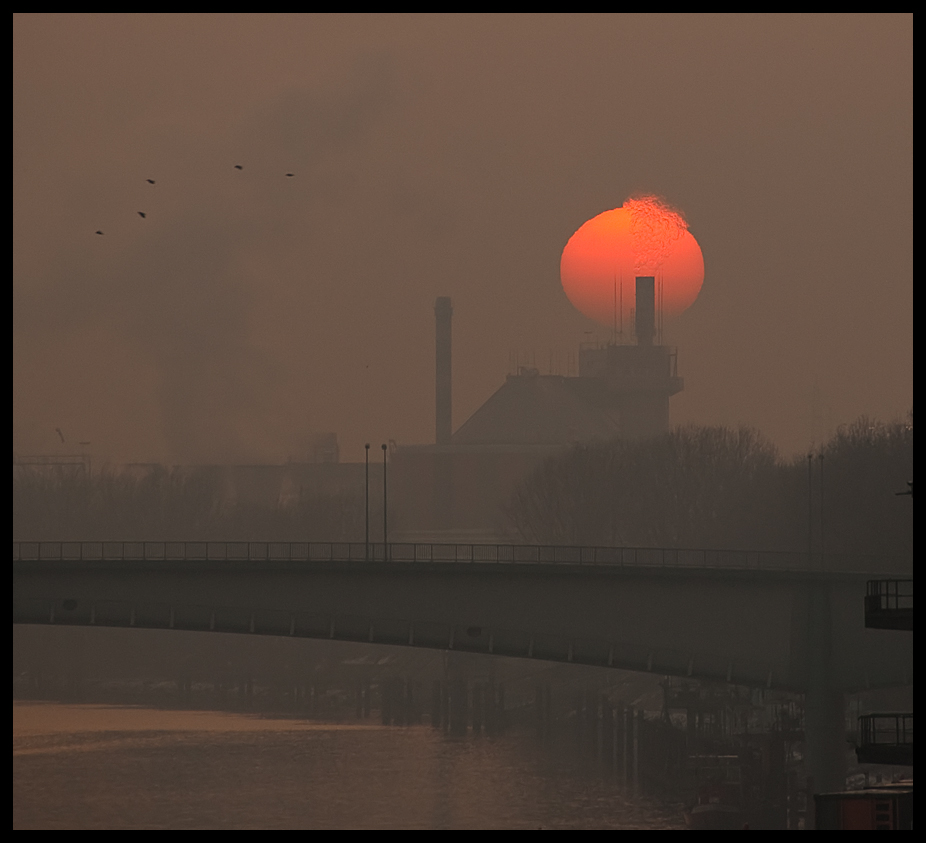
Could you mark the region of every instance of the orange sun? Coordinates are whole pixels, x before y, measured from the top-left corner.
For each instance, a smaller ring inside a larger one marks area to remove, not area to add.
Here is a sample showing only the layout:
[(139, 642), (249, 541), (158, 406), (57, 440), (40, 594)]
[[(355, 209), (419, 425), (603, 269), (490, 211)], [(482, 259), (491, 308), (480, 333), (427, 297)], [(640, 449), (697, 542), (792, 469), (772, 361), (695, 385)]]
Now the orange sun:
[(664, 316), (678, 315), (692, 304), (700, 291), (704, 277), (703, 257), (698, 243), (690, 233), (682, 215), (656, 197), (645, 196), (627, 200), (622, 207), (602, 213), (587, 222), (570, 238), (563, 251), (561, 261), (561, 279), (564, 291), (573, 305), (586, 316), (609, 327), (614, 325), (617, 312), (621, 311), (625, 324), (635, 303), (635, 276), (656, 276), (658, 302)]

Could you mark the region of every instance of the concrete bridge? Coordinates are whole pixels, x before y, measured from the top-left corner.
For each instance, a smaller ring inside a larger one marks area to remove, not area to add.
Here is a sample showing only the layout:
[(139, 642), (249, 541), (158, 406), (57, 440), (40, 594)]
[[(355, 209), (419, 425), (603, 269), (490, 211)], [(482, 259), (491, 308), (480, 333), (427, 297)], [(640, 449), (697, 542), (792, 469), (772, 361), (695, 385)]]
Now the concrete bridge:
[(913, 637), (864, 626), (866, 583), (870, 578), (910, 574), (903, 561), (753, 552), (625, 548), (579, 548), (499, 545), (199, 543), (14, 543), (14, 623), (63, 624), (175, 629), (305, 637), (425, 647), (570, 662), (786, 689), (804, 693), (808, 755), (819, 790), (841, 787), (839, 768), (844, 754), (843, 694), (864, 689), (911, 683)]

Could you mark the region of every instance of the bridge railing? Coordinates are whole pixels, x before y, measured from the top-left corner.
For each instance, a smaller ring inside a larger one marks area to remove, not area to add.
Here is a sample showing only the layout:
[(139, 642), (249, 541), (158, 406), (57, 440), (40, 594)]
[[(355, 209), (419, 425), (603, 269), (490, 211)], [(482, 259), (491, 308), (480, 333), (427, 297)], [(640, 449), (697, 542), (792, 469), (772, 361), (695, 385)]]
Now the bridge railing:
[(819, 558), (809, 559), (805, 553), (695, 549), (496, 544), (319, 542), (13, 542), (13, 561), (195, 561), (236, 562), (282, 561), (303, 562), (364, 562), (416, 563), (425, 562), (553, 564), (560, 565), (741, 569), (764, 570), (894, 571), (902, 569), (897, 560), (870, 557), (826, 555), (821, 567)]

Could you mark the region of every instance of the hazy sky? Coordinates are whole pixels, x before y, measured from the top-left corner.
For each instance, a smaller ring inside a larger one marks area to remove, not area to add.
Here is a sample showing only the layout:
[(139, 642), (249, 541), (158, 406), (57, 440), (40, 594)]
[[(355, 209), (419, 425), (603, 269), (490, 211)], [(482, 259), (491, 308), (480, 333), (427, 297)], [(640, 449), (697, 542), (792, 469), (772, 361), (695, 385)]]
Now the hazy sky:
[(667, 330), (687, 387), (671, 404), (672, 422), (747, 424), (761, 428), (789, 455), (859, 414), (896, 417), (912, 408), (912, 16), (406, 16), (14, 15), (14, 453), (74, 452), (86, 440), (96, 460), (264, 462), (304, 455), (312, 432), (337, 430), (345, 459), (361, 459), (363, 441), (433, 442), (434, 298), (449, 294), (454, 304), (454, 429), (501, 384), (513, 354), (559, 369), (587, 336), (608, 337), (571, 307), (559, 282), (559, 254), (584, 221), (640, 192), (656, 193), (683, 211), (705, 257), (705, 283), (697, 303)]

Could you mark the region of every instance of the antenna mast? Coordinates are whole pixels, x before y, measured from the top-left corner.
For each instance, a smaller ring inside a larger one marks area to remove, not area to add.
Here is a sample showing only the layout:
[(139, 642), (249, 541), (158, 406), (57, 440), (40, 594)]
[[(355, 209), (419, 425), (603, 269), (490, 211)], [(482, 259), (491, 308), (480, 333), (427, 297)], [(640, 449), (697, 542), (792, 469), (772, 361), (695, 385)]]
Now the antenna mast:
[(623, 291), (622, 274), (622, 270), (620, 276), (620, 331), (621, 343), (623, 340), (623, 331), (622, 308)]
[(617, 344), (618, 311), (618, 305), (617, 301), (618, 297), (617, 286), (617, 278), (614, 279), (613, 304), (613, 321), (612, 344)]

